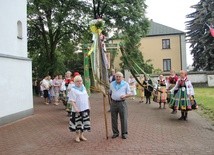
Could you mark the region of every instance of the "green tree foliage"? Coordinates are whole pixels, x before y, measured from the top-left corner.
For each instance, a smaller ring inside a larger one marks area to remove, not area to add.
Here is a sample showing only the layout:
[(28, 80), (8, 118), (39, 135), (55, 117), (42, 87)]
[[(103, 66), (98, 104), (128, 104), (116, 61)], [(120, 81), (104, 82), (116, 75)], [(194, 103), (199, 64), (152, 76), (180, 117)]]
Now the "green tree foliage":
[[(130, 28), (125, 31), (123, 39), (125, 49), (124, 49), (127, 55), (128, 59), (130, 59), (133, 61), (147, 73), (152, 73), (153, 67), (153, 66), (154, 65), (150, 64), (150, 60), (145, 61), (143, 57), (142, 53), (139, 49), (140, 43), (141, 38), (146, 34), (148, 26), (148, 22), (145, 21), (143, 25), (134, 25), (130, 27)], [(119, 65), (124, 68), (129, 68), (125, 62), (123, 57), (121, 57), (122, 63)], [(137, 68), (136, 69), (137, 71), (142, 74)]]
[[(75, 0), (28, 0), (28, 33), (29, 37), (28, 39), (29, 55), (33, 60), (33, 68), (36, 73), (37, 71), (40, 77), (46, 74), (52, 75), (60, 72), (64, 72), (66, 68), (64, 64), (69, 62), (66, 59), (76, 50), (73, 48), (69, 48), (69, 52), (64, 50), (68, 50), (68, 43), (70, 47), (71, 47), (77, 44), (80, 39), (82, 33), (86, 33), (87, 27), (86, 16), (83, 16), (87, 10), (84, 2)], [(76, 67), (74, 63), (72, 63), (72, 67)], [(70, 56), (69, 59), (73, 59)]]
[(210, 25), (214, 24), (214, 4), (213, 0), (201, 0), (198, 4), (191, 6), (196, 10), (188, 15), (187, 16), (188, 19), (189, 17), (189, 21), (187, 23), (187, 31), (188, 29), (187, 36), (189, 41), (191, 45), (192, 50), (191, 53), (193, 56), (194, 63), (193, 64), (195, 70), (214, 70), (214, 39), (211, 35), (209, 29), (209, 28), (206, 24)]
[[(115, 35), (119, 34), (121, 35), (120, 39), (124, 40), (124, 42), (125, 50), (129, 57), (131, 59), (139, 64), (141, 68), (143, 68), (146, 72), (151, 73), (153, 68), (153, 66), (149, 64), (149, 61), (144, 61), (142, 53), (139, 50), (139, 43), (142, 37), (146, 35), (149, 26), (148, 21), (145, 17), (145, 8), (146, 10), (145, 0), (134, 0), (136, 1), (128, 0), (93, 0), (93, 8), (94, 18), (98, 17), (102, 17), (106, 22), (110, 28), (114, 30), (115, 34)], [(124, 62), (125, 62), (123, 57), (121, 58), (123, 62), (120, 64), (122, 68), (127, 67)]]
[(73, 54), (78, 49), (74, 48), (80, 43), (90, 43), (91, 39), (91, 35), (88, 28), (89, 21), (93, 18), (103, 18), (106, 23), (106, 33), (122, 33), (127, 38), (126, 41), (127, 51), (133, 60), (140, 62), (145, 69), (150, 67), (143, 61), (143, 57), (138, 50), (138, 45), (140, 38), (146, 34), (148, 25), (148, 21), (146, 20), (144, 15), (146, 6), (143, 0), (137, 0), (133, 1), (129, 0), (58, 0), (28, 0), (28, 31), (29, 39), (28, 43), (29, 51), (29, 55), (33, 60), (33, 70), (40, 76), (47, 74), (63, 73), (67, 69), (82, 70), (83, 66), (83, 54)]

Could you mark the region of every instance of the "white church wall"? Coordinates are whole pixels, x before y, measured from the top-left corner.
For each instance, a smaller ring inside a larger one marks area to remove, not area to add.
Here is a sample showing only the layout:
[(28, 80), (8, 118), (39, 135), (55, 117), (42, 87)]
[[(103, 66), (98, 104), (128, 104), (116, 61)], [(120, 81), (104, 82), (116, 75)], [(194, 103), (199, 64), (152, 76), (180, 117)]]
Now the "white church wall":
[(0, 86), (1, 90), (0, 95), (1, 100), (0, 103), (0, 125), (1, 125), (15, 121), (19, 119), (33, 114), (33, 106), (32, 83), (32, 64), (31, 60), (27, 58), (27, 4), (27, 0), (0, 0), (0, 62)]
[(1, 100), (0, 105), (1, 108), (0, 113), (0, 120), (4, 117), (12, 114), (21, 112), (27, 110), (31, 110), (33, 109), (32, 90), (32, 85), (28, 84), (31, 83), (32, 79), (31, 65), (31, 61), (27, 60), (21, 60), (17, 59), (0, 57), (0, 71), (1, 75), (0, 79), (0, 87), (2, 91), (1, 90), (0, 96)]
[[(3, 54), (17, 56), (23, 57), (27, 57), (27, 29), (26, 25), (27, 19), (27, 11), (26, 0), (11, 0), (13, 1), (7, 0), (0, 0), (0, 49), (0, 53)], [(17, 23), (19, 20), (22, 24), (22, 38), (17, 38), (18, 32), (18, 30)]]

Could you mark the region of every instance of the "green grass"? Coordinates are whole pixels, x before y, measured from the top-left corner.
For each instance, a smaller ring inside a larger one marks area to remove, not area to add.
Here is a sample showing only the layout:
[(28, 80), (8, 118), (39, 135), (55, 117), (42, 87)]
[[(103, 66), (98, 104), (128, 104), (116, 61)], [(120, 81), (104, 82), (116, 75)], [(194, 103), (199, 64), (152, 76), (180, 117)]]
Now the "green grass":
[(213, 120), (214, 120), (214, 88), (196, 88), (194, 89), (195, 91), (195, 97), (196, 101), (198, 104), (203, 113), (204, 114), (206, 115)]

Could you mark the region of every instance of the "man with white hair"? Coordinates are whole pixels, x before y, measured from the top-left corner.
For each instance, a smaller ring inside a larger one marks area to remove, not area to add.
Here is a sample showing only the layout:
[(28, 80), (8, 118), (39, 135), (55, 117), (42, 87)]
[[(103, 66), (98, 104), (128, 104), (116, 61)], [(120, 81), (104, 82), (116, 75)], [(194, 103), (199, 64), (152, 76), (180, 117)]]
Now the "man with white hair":
[(121, 124), (121, 134), (123, 139), (126, 139), (127, 137), (128, 132), (127, 129), (127, 109), (126, 98), (130, 97), (131, 95), (129, 84), (123, 80), (123, 75), (121, 72), (117, 72), (115, 75), (115, 79), (117, 79), (110, 84), (111, 102), (112, 100), (111, 104), (110, 109), (111, 107), (111, 119), (113, 135), (112, 138), (115, 138), (119, 136), (118, 123), (118, 115), (119, 113)]

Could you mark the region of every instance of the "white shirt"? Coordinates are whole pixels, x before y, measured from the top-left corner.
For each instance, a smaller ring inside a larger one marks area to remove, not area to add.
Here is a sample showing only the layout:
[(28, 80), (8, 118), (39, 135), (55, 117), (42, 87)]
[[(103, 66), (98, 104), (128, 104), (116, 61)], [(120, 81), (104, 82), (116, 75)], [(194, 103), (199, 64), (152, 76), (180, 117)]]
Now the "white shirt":
[[(191, 82), (188, 80), (187, 81), (186, 79), (185, 84), (187, 91), (187, 95), (194, 95), (194, 89)], [(176, 83), (176, 85), (169, 91), (172, 93), (174, 93), (175, 90), (179, 89), (179, 81), (182, 79), (179, 79)]]
[(136, 84), (136, 80), (133, 78), (129, 78), (128, 82), (130, 83), (128, 84), (134, 84), (132, 85)]
[(71, 91), (72, 87), (76, 85), (73, 83), (69, 83), (67, 88), (68, 92)]
[(42, 82), (43, 90), (48, 90), (50, 85), (49, 81), (45, 79), (43, 79)]
[(63, 80), (60, 88), (60, 91), (65, 91), (66, 89), (65, 84), (65, 80)]
[(121, 97), (123, 95), (131, 94), (130, 87), (128, 83), (124, 81), (124, 85), (119, 89), (116, 89), (115, 86), (116, 81), (113, 81), (110, 86), (111, 96), (112, 99), (117, 101), (122, 100)]
[[(89, 105), (89, 97), (85, 88), (85, 86), (83, 91), (78, 90), (74, 88), (71, 88), (71, 90), (68, 94), (68, 98), (69, 98), (68, 100), (72, 102), (75, 102), (77, 107), (79, 111), (84, 111), (90, 108)], [(72, 112), (76, 112), (74, 107), (73, 109), (72, 107)]]

